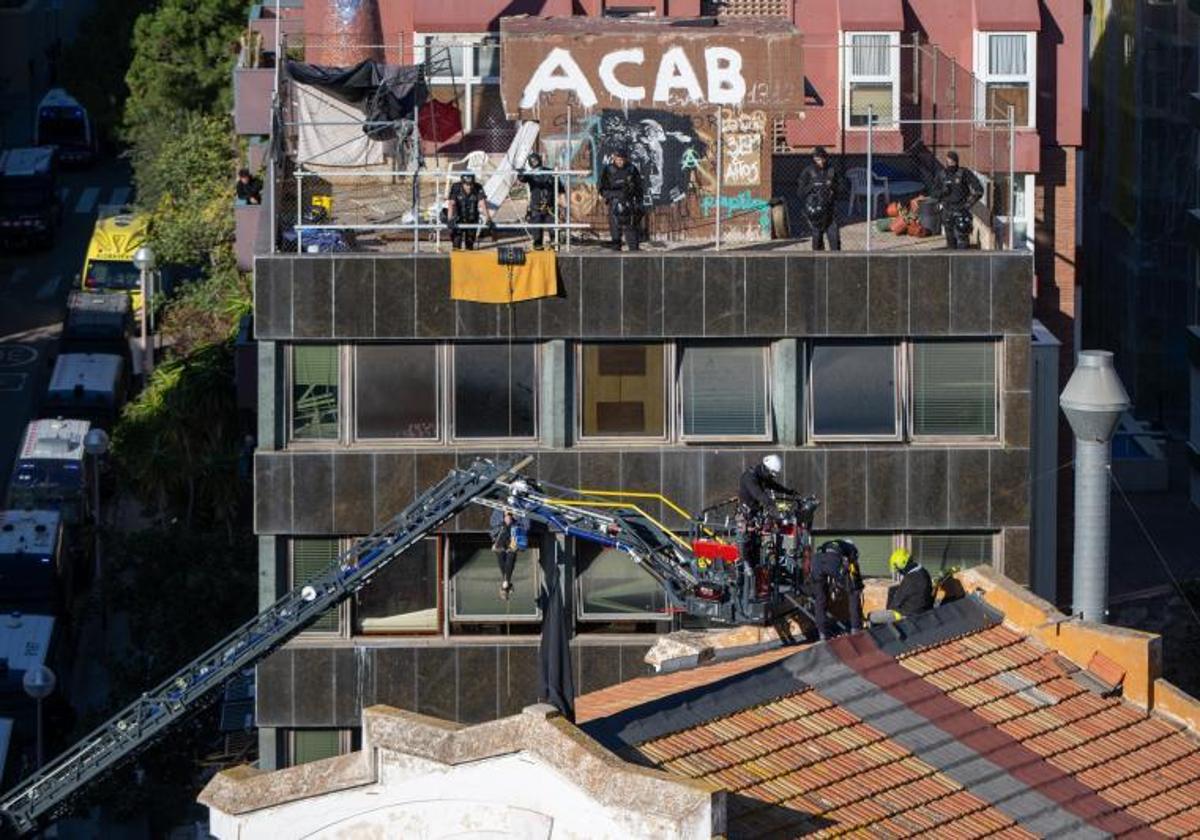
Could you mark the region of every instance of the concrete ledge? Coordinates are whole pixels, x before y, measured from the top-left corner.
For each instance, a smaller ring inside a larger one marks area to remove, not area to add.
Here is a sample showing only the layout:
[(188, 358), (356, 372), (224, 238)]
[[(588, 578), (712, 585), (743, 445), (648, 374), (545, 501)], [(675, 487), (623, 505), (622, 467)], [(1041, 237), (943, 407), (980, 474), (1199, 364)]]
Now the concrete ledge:
[(1155, 680), (1153, 711), (1183, 726), (1194, 734), (1200, 735), (1200, 702), (1163, 678)]
[(311, 762), (277, 771), (265, 771), (245, 765), (218, 773), (205, 787), (197, 798), (199, 803), (228, 814), (237, 815), (302, 799), (370, 784), (376, 780), (376, 775), (365, 751)]

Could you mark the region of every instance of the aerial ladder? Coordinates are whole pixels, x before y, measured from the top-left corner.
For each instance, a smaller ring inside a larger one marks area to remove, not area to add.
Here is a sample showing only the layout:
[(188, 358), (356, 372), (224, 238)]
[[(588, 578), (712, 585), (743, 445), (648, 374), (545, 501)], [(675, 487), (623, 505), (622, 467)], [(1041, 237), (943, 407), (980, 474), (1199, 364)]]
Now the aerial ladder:
[(651, 497), (673, 505), (657, 495), (557, 488), (554, 493), (519, 473), (533, 458), (527, 457), (513, 464), (478, 458), (469, 468), (453, 470), (375, 533), (358, 540), (325, 571), (284, 595), (280, 599), (0, 797), (0, 834), (25, 835), (65, 812), (85, 787), (147, 747), (181, 719), (215, 699), (217, 689), (244, 670), (257, 663), (325, 613), (362, 588), (390, 562), (472, 503), (510, 512), (525, 526), (580, 539), (625, 553), (663, 587), (670, 609), (730, 624), (777, 624), (805, 607), (799, 600), (800, 562), (810, 545), (809, 528), (816, 501), (807, 496), (798, 510), (808, 520), (792, 524), (790, 549), (785, 543), (789, 509), (794, 517), (797, 503), (780, 500), (784, 533), (772, 535), (768, 545), (773, 571), (771, 596), (757, 598), (733, 547), (717, 531), (675, 507), (692, 524), (692, 540), (681, 538), (637, 503), (638, 497)]

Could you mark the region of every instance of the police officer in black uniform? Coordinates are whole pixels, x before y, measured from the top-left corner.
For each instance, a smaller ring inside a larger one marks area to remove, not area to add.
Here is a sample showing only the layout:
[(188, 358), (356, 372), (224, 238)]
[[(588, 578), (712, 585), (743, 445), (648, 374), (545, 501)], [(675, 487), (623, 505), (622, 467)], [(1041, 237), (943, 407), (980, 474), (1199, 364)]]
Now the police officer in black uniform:
[(813, 153), (813, 162), (802, 171), (797, 184), (797, 194), (801, 200), (803, 212), (812, 230), (812, 250), (825, 250), (825, 239), (828, 239), (830, 250), (840, 251), (840, 232), (835, 213), (836, 202), (844, 198), (849, 193), (849, 184), (844, 174), (830, 160), (824, 146), (816, 146)]
[(607, 203), (611, 246), (620, 251), (622, 235), (630, 251), (638, 251), (639, 247), (644, 195), (641, 175), (636, 166), (629, 162), (627, 151), (622, 148), (613, 152), (611, 162), (602, 169), (599, 184), (599, 191)]
[[(461, 174), (459, 183), (452, 185), (448, 197), (448, 217), (447, 222), (450, 228), (453, 247), (457, 249), (473, 250), (479, 230), (473, 226), (479, 224), (481, 217), (481, 207), (489, 229), (494, 231), (494, 225), (482, 186), (477, 182), (474, 173), (468, 171)], [(471, 225), (471, 227), (460, 227), (460, 225)]]
[[(565, 188), (544, 165), (540, 155), (534, 151), (527, 158), (526, 166), (518, 175), (519, 181), (528, 185), (529, 191), (529, 202), (525, 220), (532, 224), (550, 224), (556, 221), (557, 194), (565, 192)], [(543, 246), (546, 228), (538, 227), (531, 230), (534, 248), (540, 250)]]
[(813, 616), (819, 638), (823, 641), (833, 634), (828, 619), (828, 605), (835, 590), (846, 593), (851, 632), (861, 628), (863, 623), (860, 594), (864, 587), (859, 567), (859, 550), (851, 540), (839, 539), (823, 543), (812, 558), (807, 587), (813, 599)]
[(971, 210), (984, 194), (983, 187), (976, 175), (968, 169), (960, 167), (958, 152), (951, 150), (946, 153), (944, 168), (937, 174), (931, 194), (933, 198), (939, 200), (942, 210), (942, 221), (948, 249), (968, 249), (973, 225)]

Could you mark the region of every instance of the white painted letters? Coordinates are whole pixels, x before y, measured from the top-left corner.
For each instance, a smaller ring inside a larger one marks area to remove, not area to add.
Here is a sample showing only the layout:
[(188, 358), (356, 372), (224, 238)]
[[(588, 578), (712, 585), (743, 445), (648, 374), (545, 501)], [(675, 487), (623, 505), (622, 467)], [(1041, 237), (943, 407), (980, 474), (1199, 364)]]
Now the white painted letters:
[(645, 99), (645, 86), (630, 86), (623, 83), (616, 77), (615, 72), (617, 66), (623, 64), (643, 64), (645, 57), (643, 48), (638, 47), (627, 49), (617, 50), (604, 55), (599, 65), (599, 75), (601, 82), (607, 91), (621, 100), (635, 102)]
[(705, 57), (709, 103), (735, 105), (742, 103), (746, 93), (746, 84), (741, 72), (742, 68), (742, 56), (737, 50), (727, 47), (710, 47), (705, 49)]
[(658, 70), (653, 97), (654, 102), (669, 103), (670, 92), (675, 89), (682, 89), (686, 91), (688, 100), (699, 101), (703, 100), (703, 92), (694, 70), (682, 47), (677, 46), (671, 48), (664, 53)]
[(540, 64), (527, 85), (519, 107), (528, 108), (536, 106), (539, 96), (544, 92), (563, 90), (573, 92), (582, 106), (589, 108), (596, 105), (597, 98), (585, 75), (568, 50), (555, 47)]

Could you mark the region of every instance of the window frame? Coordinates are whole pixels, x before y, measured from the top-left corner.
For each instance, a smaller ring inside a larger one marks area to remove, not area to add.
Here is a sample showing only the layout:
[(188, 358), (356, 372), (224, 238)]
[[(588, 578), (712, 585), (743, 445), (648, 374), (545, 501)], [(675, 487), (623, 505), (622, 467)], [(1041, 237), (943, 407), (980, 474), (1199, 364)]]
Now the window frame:
[[(664, 612), (638, 612), (618, 613), (588, 612), (585, 608), (585, 601), (583, 587), (586, 570), (596, 558), (589, 560), (586, 566), (580, 562), (580, 547), (584, 542), (575, 538), (571, 554), (572, 561), (575, 604), (575, 622), (579, 624), (596, 624), (620, 622), (670, 622), (672, 618), (671, 606), (666, 594), (649, 573), (643, 572), (648, 580), (652, 581), (662, 594), (665, 607)], [(606, 550), (619, 551), (606, 546), (588, 543), (589, 547), (593, 545), (598, 549), (597, 554)], [(629, 558), (630, 565), (641, 568), (640, 564), (636, 564)]]
[(898, 547), (902, 547), (913, 553), (919, 563), (933, 574), (931, 570), (922, 562), (922, 558), (916, 554), (914, 547), (914, 538), (921, 537), (953, 537), (957, 536), (974, 537), (989, 537), (991, 541), (991, 549), (992, 557), (989, 566), (998, 571), (1003, 571), (1003, 529), (988, 529), (974, 530), (968, 529), (947, 530), (909, 531), (903, 532), (900, 536)]
[[(475, 49), (483, 45), (494, 46), (498, 53), (501, 46), (499, 36), (490, 32), (413, 32), (412, 43), (414, 63), (423, 63), (430, 47), (440, 45), (430, 43), (431, 38), (447, 42), (441, 45), (462, 51), (462, 79), (451, 76), (432, 76), (427, 81), (430, 88), (441, 86), (461, 87), (463, 98), (460, 114), (462, 122), (462, 132), (464, 136), (475, 130), (474, 119), (474, 99), (476, 87), (489, 86), (499, 87), (500, 76), (482, 76), (477, 74), (475, 64)], [(494, 39), (494, 44), (489, 44), (489, 39)]]
[[(680, 340), (673, 343), (672, 361), (673, 379), (669, 386), (673, 393), (674, 424), (678, 432), (676, 439), (682, 443), (748, 442), (772, 442), (776, 438), (771, 385), (771, 364), (770, 345), (766, 343), (732, 343)], [(762, 354), (762, 368), (764, 403), (764, 429), (762, 433), (749, 435), (702, 435), (686, 433), (684, 420), (685, 396), (682, 378), (684, 361), (688, 347), (741, 349), (749, 347), (758, 347)]]
[[(461, 615), (457, 612), (456, 581), (454, 550), (451, 541), (456, 538), (482, 538), (483, 543), (491, 540), (487, 532), (466, 531), (449, 533), (444, 536), (445, 548), (445, 561), (442, 566), (444, 575), (442, 582), (445, 603), (444, 624), (447, 636), (455, 635), (453, 625), (473, 625), (486, 624), (523, 625), (541, 624), (544, 618), (543, 612), (536, 602), (537, 594), (541, 592), (543, 582), (540, 563), (534, 560), (533, 565), (533, 585), (535, 596), (534, 614), (518, 613), (476, 614)], [(496, 567), (496, 583), (498, 588), (500, 577), (499, 571)], [(541, 551), (542, 546), (538, 545), (536, 550)], [(483, 550), (490, 552), (490, 547)]]
[[(424, 342), (363, 342), (349, 345), (349, 352), (344, 354), (348, 359), (350, 390), (349, 399), (342, 401), (346, 409), (345, 424), (347, 428), (347, 444), (385, 447), (426, 448), (447, 445), (445, 393), (446, 343), (436, 341)], [(432, 346), (434, 352), (435, 390), (435, 434), (431, 437), (363, 437), (359, 435), (357, 398), (359, 382), (358, 350), (366, 346)]]
[(295, 763), (296, 749), (296, 733), (311, 731), (336, 731), (338, 735), (338, 747), (339, 751), (337, 755), (314, 761), (319, 761), (346, 755), (353, 750), (353, 730), (337, 727), (292, 727), (287, 730), (287, 737), (285, 742), (286, 758), (286, 764), (287, 768), (302, 766)]
[[(907, 433), (908, 397), (907, 362), (902, 351), (906, 341), (891, 339), (874, 339), (859, 342), (843, 339), (820, 339), (807, 340), (804, 361), (805, 439), (807, 443), (880, 442), (905, 442)], [(891, 435), (819, 434), (815, 428), (816, 403), (814, 390), (816, 385), (812, 367), (816, 355), (814, 351), (818, 345), (864, 346), (868, 344), (890, 346), (893, 352), (895, 430)]]
[[(853, 541), (861, 549), (863, 545), (862, 537), (887, 537), (890, 542), (890, 551), (907, 546), (905, 533), (889, 530), (881, 530), (873, 531), (868, 529), (854, 530), (823, 529), (813, 533), (813, 542), (814, 550), (826, 541), (836, 539), (847, 539)], [(872, 576), (863, 574), (865, 578), (872, 580), (895, 580), (895, 575)], [(888, 558), (884, 557), (883, 562), (886, 569)], [(862, 559), (860, 555), (860, 570)]]
[[(996, 223), (1004, 226), (1005, 243), (1007, 243), (1007, 225), (1011, 224), (1014, 218), (1025, 225), (1025, 236), (1019, 240), (1014, 229), (1013, 244), (1013, 250), (1023, 249), (1033, 253), (1035, 249), (1034, 208), (1035, 201), (1036, 179), (1035, 174), (1016, 172), (1014, 176), (1014, 187), (1018, 178), (1024, 189), (1024, 213), (1019, 216), (997, 214), (995, 218)], [(1014, 189), (1005, 204), (1011, 205), (1015, 201), (1016, 193)], [(993, 188), (998, 186), (996, 182), (992, 181)]]
[[(312, 629), (311, 625), (300, 631), (297, 638), (318, 640), (345, 639), (351, 637), (353, 628), (349, 613), (351, 598), (346, 598), (334, 607), (337, 615), (337, 630)], [(340, 556), (348, 550), (352, 541), (338, 536), (310, 535), (287, 536), (286, 543), (286, 568), (289, 592), (301, 584), (297, 582), (295, 575), (294, 548), (297, 541), (316, 540), (330, 540), (336, 544), (336, 556)]]
[[(841, 54), (840, 65), (843, 129), (847, 131), (861, 131), (897, 128), (900, 115), (900, 31), (885, 31), (853, 30), (840, 32)], [(892, 109), (890, 118), (883, 120), (877, 115), (873, 125), (869, 126), (865, 123), (861, 125), (852, 124), (851, 105), (851, 91), (854, 84), (888, 84), (891, 88)], [(890, 62), (888, 75), (856, 75), (853, 71), (853, 60), (854, 40), (855, 36), (887, 36)]]
[[(1005, 372), (1003, 366), (1004, 362), (1003, 339), (982, 336), (977, 338), (963, 337), (935, 338), (903, 341), (906, 369), (905, 386), (906, 400), (904, 440), (916, 444), (953, 444), (974, 443), (995, 444), (1004, 440), (1004, 405), (1002, 393)], [(936, 344), (988, 343), (992, 345), (994, 364), (993, 395), (995, 430), (992, 435), (946, 435), (925, 435), (916, 433), (915, 410), (915, 398), (916, 376), (915, 355), (918, 344)]]
[(436, 625), (430, 629), (398, 630), (360, 628), (363, 617), (359, 615), (357, 592), (343, 602), (351, 605), (349, 618), (350, 636), (355, 637), (389, 638), (443, 637), (447, 612), (446, 601), (447, 592), (444, 584), (446, 563), (445, 559), (446, 541), (437, 534), (430, 534), (421, 539), (433, 541), (436, 560), (435, 565), (436, 587)]
[[(676, 439), (674, 426), (676, 394), (673, 385), (673, 372), (676, 368), (677, 342), (672, 340), (652, 341), (612, 341), (576, 340), (575, 344), (573, 377), (574, 419), (574, 440), (582, 444), (592, 444), (647, 445), (669, 443)], [(584, 350), (586, 346), (619, 345), (659, 346), (663, 354), (663, 434), (659, 436), (613, 435), (588, 435), (584, 434), (585, 418), (584, 387)]]
[[(975, 111), (977, 120), (986, 121), (1004, 118), (988, 114), (988, 84), (1023, 83), (1028, 86), (1028, 123), (1015, 122), (1014, 127), (1020, 129), (1037, 127), (1037, 32), (1025, 31), (982, 31), (976, 30), (974, 34), (974, 67), (977, 80)], [(994, 74), (990, 72), (990, 40), (992, 36), (1010, 36), (1023, 35), (1026, 40), (1026, 72), (1022, 74)]]
[(479, 342), (454, 342), (447, 345), (445, 401), (446, 399), (445, 436), (450, 443), (471, 446), (499, 446), (535, 443), (540, 439), (540, 421), (542, 360), (541, 343), (534, 341), (516, 341), (511, 344), (528, 347), (533, 357), (533, 430), (530, 436), (472, 437), (459, 436), (457, 432), (457, 382), (456, 378), (458, 347), (470, 345), (502, 345), (506, 342), (483, 341)]
[[(351, 397), (347, 392), (347, 362), (344, 344), (325, 342), (296, 342), (288, 345), (283, 359), (285, 399), (284, 414), (284, 439), (288, 448), (325, 448), (345, 442), (347, 401)], [(296, 349), (302, 347), (332, 347), (336, 350), (338, 375), (337, 424), (337, 431), (334, 436), (327, 438), (299, 438), (295, 436), (294, 381), (296, 367), (294, 357)]]

